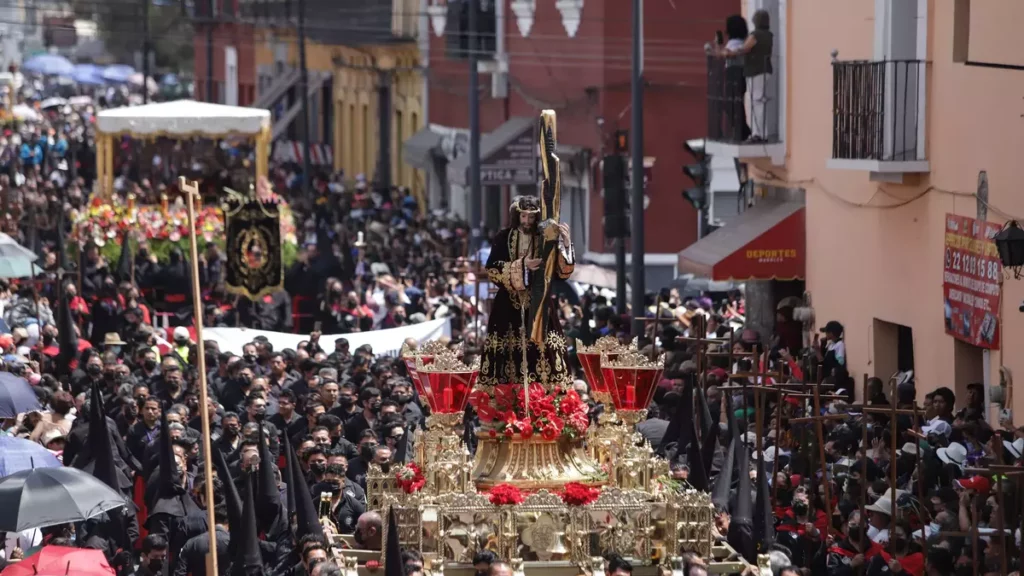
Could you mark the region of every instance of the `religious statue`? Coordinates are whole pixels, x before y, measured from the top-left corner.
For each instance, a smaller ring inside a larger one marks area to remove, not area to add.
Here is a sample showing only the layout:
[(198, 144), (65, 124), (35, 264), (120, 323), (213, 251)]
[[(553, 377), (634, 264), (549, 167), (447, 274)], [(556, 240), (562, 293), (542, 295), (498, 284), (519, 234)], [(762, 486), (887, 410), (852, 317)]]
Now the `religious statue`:
[(506, 383), (528, 384), (537, 381), (547, 389), (571, 384), (573, 377), (566, 358), (567, 345), (558, 320), (556, 303), (552, 298), (552, 282), (556, 279), (567, 279), (573, 272), (575, 258), (568, 225), (559, 222), (560, 198), (559, 161), (555, 153), (555, 112), (546, 111), (541, 115), (540, 140), (542, 172), (541, 197), (521, 196), (514, 198), (510, 208), (510, 227), (499, 232), (494, 239), (486, 266), (490, 282), (497, 285), (498, 291), (494, 299), (488, 324), (478, 384), (485, 387)]

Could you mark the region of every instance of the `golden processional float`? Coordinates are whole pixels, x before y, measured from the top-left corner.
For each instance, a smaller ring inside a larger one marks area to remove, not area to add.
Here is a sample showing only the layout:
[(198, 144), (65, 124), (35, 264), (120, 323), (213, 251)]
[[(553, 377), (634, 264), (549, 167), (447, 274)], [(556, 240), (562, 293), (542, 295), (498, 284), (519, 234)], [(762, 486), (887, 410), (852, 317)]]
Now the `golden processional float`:
[[(547, 389), (537, 382), (478, 386), (479, 366), (465, 364), (462, 350), (434, 340), (416, 348), (404, 347), (401, 355), (420, 398), (431, 408), (425, 430), (414, 434), (414, 462), (386, 470), (372, 463), (367, 476), (367, 508), (388, 517), (389, 510), (395, 511), (401, 546), (421, 551), (430, 576), (472, 574), (474, 553), (487, 549), (511, 563), (517, 576), (533, 573), (604, 576), (604, 556), (614, 552), (633, 561), (638, 576), (657, 573), (661, 566), (681, 575), (681, 552), (694, 551), (713, 564), (709, 571), (719, 574), (739, 573), (749, 568), (729, 546), (714, 545), (711, 495), (670, 480), (668, 463), (658, 457), (634, 427), (643, 420), (664, 370), (664, 358), (647, 358), (634, 343), (624, 347), (613, 337), (603, 337), (592, 346), (578, 348), (577, 355), (594, 396), (605, 404), (607, 412), (596, 423), (588, 424), (586, 405), (573, 390)], [(470, 403), (480, 417), (475, 456), (471, 456), (464, 443), (463, 413)], [(347, 573), (355, 569), (357, 559), (370, 560), (363, 551), (341, 550)], [(540, 122), (554, 124), (554, 113), (545, 111)], [(346, 537), (337, 536), (344, 549)]]

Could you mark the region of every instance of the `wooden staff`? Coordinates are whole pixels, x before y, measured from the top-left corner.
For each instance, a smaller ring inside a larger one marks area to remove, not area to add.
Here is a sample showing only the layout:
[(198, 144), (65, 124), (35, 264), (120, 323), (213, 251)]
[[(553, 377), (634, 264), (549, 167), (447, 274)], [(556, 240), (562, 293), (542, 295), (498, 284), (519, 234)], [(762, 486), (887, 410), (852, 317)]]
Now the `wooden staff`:
[[(787, 391), (782, 389), (774, 388), (766, 386), (754, 386), (755, 393), (759, 396), (762, 394), (773, 393), (778, 395), (776, 422), (774, 428), (776, 435), (774, 447), (772, 488), (772, 504), (773, 508), (777, 506), (778, 490), (778, 484), (777, 479), (779, 456), (779, 446), (781, 438), (781, 423), (783, 406), (787, 397)], [(760, 444), (762, 433), (762, 426), (759, 422), (758, 427), (758, 436), (757, 440)], [(760, 414), (763, 408), (763, 403), (761, 409), (757, 409), (758, 417), (760, 420)]]
[[(919, 442), (915, 439), (915, 458), (916, 462), (915, 467), (918, 474), (917, 486), (918, 494), (918, 499), (923, 508), (925, 496), (923, 477), (922, 458), (921, 450)], [(912, 407), (913, 411), (913, 426), (915, 431), (918, 435), (922, 435), (920, 423), (918, 416), (918, 409), (916, 399)], [(925, 557), (927, 557), (928, 547), (927, 542), (927, 538), (923, 538), (922, 550)], [(922, 517), (922, 534), (924, 537), (924, 522)]]
[[(833, 520), (832, 513), (830, 487), (830, 480), (828, 476), (826, 459), (825, 454), (822, 420), (819, 415), (820, 413), (820, 404), (819, 387), (813, 387), (814, 397), (813, 402), (814, 408), (815, 432), (817, 437), (819, 457), (823, 472), (824, 504), (826, 509), (827, 523), (827, 533), (831, 533)], [(822, 375), (821, 365), (819, 364), (815, 371), (820, 383), (820, 379)]]
[(200, 410), (202, 434), (202, 449), (204, 460), (204, 469), (207, 509), (207, 522), (210, 527), (209, 534), (209, 552), (206, 558), (208, 574), (217, 574), (217, 543), (215, 526), (213, 468), (211, 457), (211, 433), (208, 406), (207, 378), (203, 332), (202, 300), (201, 296), (198, 263), (198, 250), (195, 215), (195, 200), (199, 195), (199, 184), (195, 181), (188, 182), (185, 177), (179, 177), (181, 191), (186, 194), (189, 220), (189, 226), (194, 323), (196, 334), (198, 374), (200, 398)]
[[(862, 435), (863, 457), (861, 468), (860, 487), (860, 514), (861, 522), (866, 522), (866, 503), (868, 495), (867, 485), (868, 479), (868, 452), (869, 440), (867, 428), (868, 416), (868, 412), (863, 412)], [(862, 387), (862, 401), (866, 406), (868, 399), (868, 376), (864, 373)], [(895, 460), (889, 465), (895, 468)], [(893, 527), (896, 526), (892, 517)], [(892, 495), (895, 496), (895, 490)]]

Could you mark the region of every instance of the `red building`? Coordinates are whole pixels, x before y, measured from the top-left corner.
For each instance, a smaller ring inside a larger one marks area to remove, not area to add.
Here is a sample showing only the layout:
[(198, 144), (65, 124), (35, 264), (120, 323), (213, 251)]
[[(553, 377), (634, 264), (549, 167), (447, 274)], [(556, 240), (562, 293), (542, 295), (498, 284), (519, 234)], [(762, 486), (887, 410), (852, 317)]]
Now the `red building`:
[[(194, 61), (195, 97), (201, 100), (232, 105), (249, 106), (255, 102), (257, 95), (257, 83), (254, 40), (255, 30), (250, 20), (242, 18), (242, 10), (246, 0), (213, 0), (213, 16), (209, 15), (210, 1), (200, 0), (195, 3), (194, 21), (196, 32), (194, 39)], [(211, 93), (208, 86), (208, 41), (207, 30), (213, 26), (213, 84)]]
[[(530, 174), (524, 169), (521, 180), (494, 168), (514, 164), (515, 148), (524, 144), (540, 109), (551, 108), (558, 113), (558, 136), (563, 158), (563, 219), (573, 227), (579, 257), (608, 266), (614, 264), (614, 247), (603, 238), (600, 158), (611, 151), (615, 130), (630, 130), (630, 98), (632, 2), (625, 0), (497, 0), (503, 2), (480, 20), (496, 22), (495, 58), (483, 66), (506, 74), (481, 73), (481, 160), (484, 189), (484, 214), (489, 230), (503, 223), (510, 195), (523, 192)], [(647, 286), (658, 287), (674, 277), (678, 251), (697, 240), (697, 213), (682, 196), (682, 166), (688, 162), (683, 146), (685, 140), (704, 137), (707, 132), (705, 43), (712, 40), (728, 15), (740, 13), (740, 0), (677, 0), (646, 2), (644, 21), (645, 96), (644, 101), (645, 165), (649, 165), (645, 225)], [(416, 146), (438, 148), (420, 167), (435, 170), (431, 177), (432, 199), (446, 201), (459, 213), (465, 204), (465, 180), (468, 116), (468, 63), (451, 52), (465, 21), (457, 13), (463, 0), (428, 0), (430, 25), (428, 80), (429, 86), (429, 128), (440, 142), (414, 143), (413, 139), (429, 139), (421, 133), (405, 143), (404, 154), (415, 165)], [(452, 188), (447, 198), (437, 191)]]

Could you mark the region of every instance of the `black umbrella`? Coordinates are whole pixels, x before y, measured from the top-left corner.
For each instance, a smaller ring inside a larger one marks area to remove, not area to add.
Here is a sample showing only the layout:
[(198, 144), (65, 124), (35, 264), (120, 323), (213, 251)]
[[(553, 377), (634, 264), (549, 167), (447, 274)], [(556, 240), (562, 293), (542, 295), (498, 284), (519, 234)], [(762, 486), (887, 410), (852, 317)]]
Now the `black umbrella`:
[(15, 473), (0, 480), (0, 531), (15, 532), (67, 523), (86, 521), (106, 512), (125, 506), (125, 499), (117, 492), (90, 474), (74, 468), (64, 467), (60, 468), (39, 468)]
[(40, 409), (38, 398), (29, 383), (24, 379), (8, 372), (0, 372), (0, 418), (15, 418), (20, 414)]

